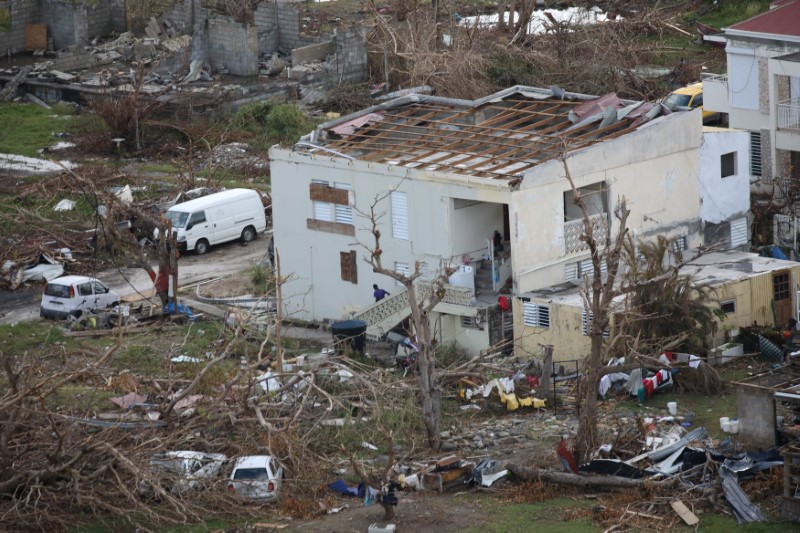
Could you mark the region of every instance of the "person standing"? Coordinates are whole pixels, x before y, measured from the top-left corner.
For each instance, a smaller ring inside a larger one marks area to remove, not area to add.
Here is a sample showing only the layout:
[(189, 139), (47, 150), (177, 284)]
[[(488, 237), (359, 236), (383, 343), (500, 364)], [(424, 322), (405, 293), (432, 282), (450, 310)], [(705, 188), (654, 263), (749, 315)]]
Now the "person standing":
[(389, 292), (383, 289), (379, 288), (377, 284), (373, 284), (373, 288), (374, 290), (373, 295), (375, 299), (375, 303), (383, 299), (390, 294)]

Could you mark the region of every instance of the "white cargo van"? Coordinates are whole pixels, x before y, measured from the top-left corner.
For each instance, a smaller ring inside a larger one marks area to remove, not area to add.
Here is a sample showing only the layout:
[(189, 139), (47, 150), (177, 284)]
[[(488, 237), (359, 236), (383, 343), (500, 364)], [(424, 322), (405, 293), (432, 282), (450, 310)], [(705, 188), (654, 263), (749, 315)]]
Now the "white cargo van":
[(195, 251), (199, 254), (205, 254), (212, 245), (240, 239), (244, 242), (249, 242), (266, 229), (266, 219), (264, 207), (258, 192), (248, 189), (231, 189), (172, 206), (164, 215), (171, 221), (180, 251)]

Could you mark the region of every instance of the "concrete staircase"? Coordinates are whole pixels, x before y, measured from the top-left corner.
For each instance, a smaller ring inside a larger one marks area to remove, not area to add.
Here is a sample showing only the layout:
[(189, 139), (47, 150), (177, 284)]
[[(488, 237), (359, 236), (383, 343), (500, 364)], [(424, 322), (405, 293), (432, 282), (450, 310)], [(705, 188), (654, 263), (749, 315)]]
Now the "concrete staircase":
[(381, 339), (389, 331), (410, 316), (411, 312), (408, 295), (405, 288), (395, 292), (381, 300), (372, 304), (363, 310), (352, 316), (352, 320), (360, 320), (367, 323), (367, 338), (373, 341)]

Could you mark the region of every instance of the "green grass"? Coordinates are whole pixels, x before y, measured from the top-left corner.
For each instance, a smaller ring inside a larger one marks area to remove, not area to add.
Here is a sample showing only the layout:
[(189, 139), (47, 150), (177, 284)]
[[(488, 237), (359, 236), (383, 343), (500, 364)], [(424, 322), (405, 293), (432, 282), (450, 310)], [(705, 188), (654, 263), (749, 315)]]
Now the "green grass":
[(149, 345), (135, 344), (130, 344), (126, 342), (111, 356), (111, 365), (116, 368), (122, 370), (129, 370), (134, 373), (149, 376), (163, 375), (165, 373), (168, 363), (167, 353), (155, 352)]
[(151, 173), (176, 174), (180, 173), (180, 169), (173, 164), (167, 163), (163, 163), (161, 164), (147, 164), (139, 166), (138, 169), (140, 172)]
[(69, 114), (67, 109), (57, 106), (50, 110), (45, 109), (34, 104), (0, 103), (0, 153), (6, 153), (17, 154), (32, 157), (39, 157), (38, 150), (56, 143), (59, 139), (53, 136), (53, 132), (74, 132), (87, 120), (82, 116), (76, 116)]
[(467, 529), (467, 533), (483, 533), (488, 532), (505, 533), (539, 531), (551, 533), (578, 533), (602, 531), (602, 528), (592, 525), (588, 518), (574, 519), (565, 522), (564, 515), (564, 509), (587, 508), (594, 504), (587, 500), (575, 500), (568, 498), (558, 498), (538, 503), (521, 504), (504, 504), (496, 499), (485, 498), (481, 502), (481, 506), (486, 512), (488, 519), (486, 524)]
[(702, 23), (717, 29), (721, 29), (750, 18), (769, 9), (770, 0), (728, 0), (725, 2), (720, 2), (719, 7), (697, 19)]
[(0, 352), (12, 355), (20, 355), (27, 351), (36, 350), (43, 350), (47, 353), (54, 353), (58, 347), (52, 346), (57, 343), (66, 343), (61, 324), (53, 322), (35, 321), (27, 321), (12, 325), (0, 325)]

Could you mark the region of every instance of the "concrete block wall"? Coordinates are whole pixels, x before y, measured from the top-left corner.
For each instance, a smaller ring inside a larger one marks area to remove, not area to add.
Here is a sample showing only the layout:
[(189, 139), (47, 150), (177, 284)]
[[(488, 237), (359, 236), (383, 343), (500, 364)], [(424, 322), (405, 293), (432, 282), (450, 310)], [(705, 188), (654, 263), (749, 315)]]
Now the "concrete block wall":
[(337, 73), (337, 77), (339, 81), (348, 82), (360, 82), (367, 79), (367, 72), (366, 29), (362, 28), (352, 28), (346, 31), (336, 33), (333, 39), (336, 51)]
[(70, 0), (41, 0), (39, 15), (42, 24), (46, 24), (55, 49), (64, 49), (73, 45), (82, 46), (86, 45), (96, 36), (109, 34), (113, 31), (121, 34), (126, 28), (124, 0), (107, 0), (91, 5), (84, 3), (74, 3)]
[[(92, 5), (83, 5), (80, 13), (86, 16), (87, 35), (88, 41), (98, 35), (105, 35), (115, 32), (121, 33), (125, 31), (126, 27), (124, 17), (125, 11), (124, 0), (105, 0)], [(120, 21), (120, 14), (122, 17)]]
[(278, 4), (274, 2), (262, 2), (258, 6), (254, 14), (254, 24), (258, 33), (259, 45), (259, 53), (270, 55), (277, 51), (279, 46), (278, 15), (277, 8)]
[(0, 9), (8, 9), (10, 16), (10, 27), (5, 31), (0, 31), (0, 54), (5, 55), (9, 53), (16, 53), (25, 50), (25, 25), (38, 23), (38, 0), (12, 0), (10, 1), (0, 1)]
[(208, 42), (207, 46), (208, 60), (214, 70), (222, 64), (229, 70), (230, 74), (245, 76), (258, 74), (259, 44), (258, 32), (254, 26), (248, 26), (237, 22), (227, 17), (213, 16), (208, 19)]
[(77, 40), (78, 35), (86, 36), (87, 28), (85, 24), (85, 16), (83, 24), (78, 20), (77, 11), (82, 6), (77, 6), (68, 1), (62, 0), (42, 0), (41, 5), (41, 23), (45, 24), (48, 28), (48, 36), (53, 39), (53, 45), (56, 50), (61, 50), (76, 44), (85, 45)]

